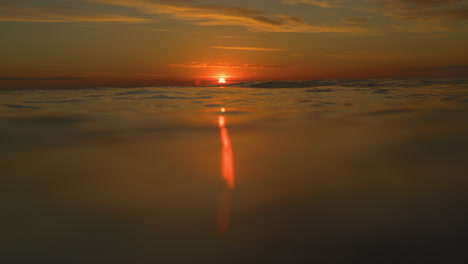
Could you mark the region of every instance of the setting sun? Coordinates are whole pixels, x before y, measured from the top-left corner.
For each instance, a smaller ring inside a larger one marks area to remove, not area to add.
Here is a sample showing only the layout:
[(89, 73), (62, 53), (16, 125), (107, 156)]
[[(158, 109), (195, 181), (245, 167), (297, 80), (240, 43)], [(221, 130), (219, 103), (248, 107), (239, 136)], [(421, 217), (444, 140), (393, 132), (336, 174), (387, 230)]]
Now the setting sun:
[(221, 84), (226, 84), (226, 82), (225, 78), (219, 78), (218, 83)]

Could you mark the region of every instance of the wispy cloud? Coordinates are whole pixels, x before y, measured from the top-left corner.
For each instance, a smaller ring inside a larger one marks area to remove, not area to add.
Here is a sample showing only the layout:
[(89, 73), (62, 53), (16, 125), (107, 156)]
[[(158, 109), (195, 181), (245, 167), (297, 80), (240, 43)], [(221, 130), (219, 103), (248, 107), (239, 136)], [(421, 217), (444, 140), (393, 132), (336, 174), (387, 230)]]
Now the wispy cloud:
[(285, 15), (268, 16), (262, 10), (253, 8), (237, 7), (222, 5), (197, 5), (190, 1), (147, 0), (135, 0), (131, 1), (123, 0), (90, 0), (98, 3), (122, 6), (136, 9), (145, 14), (159, 14), (166, 15), (174, 19), (193, 21), (194, 24), (207, 26), (222, 25), (243, 26), (254, 32), (328, 32), (362, 33), (370, 30), (359, 26), (314, 25), (304, 23), (301, 17)]
[[(154, 15), (164, 16), (174, 19), (190, 21), (194, 25), (208, 26), (227, 25), (244, 27), (253, 32), (299, 32), (322, 33), (330, 32), (339, 33), (366, 33), (371, 31), (362, 25), (339, 25), (338, 20), (336, 25), (330, 24), (323, 24), (315, 25), (306, 23), (301, 17), (283, 14), (273, 15), (267, 15), (262, 9), (230, 6), (221, 4), (216, 5), (210, 4), (196, 4), (196, 1), (188, 0), (134, 0), (130, 1), (124, 0), (75, 0), (78, 1), (87, 1), (102, 5), (111, 5), (129, 8), (137, 10), (140, 14), (131, 16), (120, 13), (105, 13), (103, 8), (87, 9), (64, 7), (54, 5), (47, 7), (40, 7), (25, 3), (21, 6), (14, 2), (8, 2), (4, 3), (0, 1), (0, 21), (36, 22), (152, 22), (161, 18)], [(325, 1), (315, 1), (322, 2), (322, 6), (327, 6)]]
[(395, 60), (412, 58), (431, 57), (437, 57), (440, 55), (434, 54), (419, 54), (403, 52), (387, 51), (372, 51), (363, 50), (359, 51), (355, 51), (344, 53), (330, 54), (326, 56), (334, 59), (353, 60)]
[(423, 8), (442, 7), (451, 6), (455, 4), (461, 4), (465, 2), (466, 4), (466, 0), (382, 0), (379, 2), (382, 2), (386, 5), (393, 8), (402, 10), (402, 9), (406, 10), (411, 9), (416, 7)]
[(190, 68), (190, 69), (203, 68), (234, 68), (255, 69), (278, 69), (287, 68), (283, 65), (279, 65), (257, 64), (242, 64), (220, 63), (215, 63), (195, 62), (187, 62), (189, 63), (174, 64), (170, 64), (169, 67)]
[(459, 26), (460, 22), (468, 20), (468, 0), (384, 0), (379, 3), (383, 6), (379, 11), (386, 16), (391, 18), (396, 21), (403, 23), (403, 25), (393, 27), (398, 30), (405, 31), (424, 33), (439, 31), (440, 32), (447, 32), (459, 30)]
[(286, 4), (297, 5), (302, 4), (316, 6), (324, 8), (333, 8), (337, 7), (336, 2), (340, 2), (341, 1), (333, 0), (335, 1), (325, 0), (285, 0), (282, 2)]
[(219, 49), (237, 50), (250, 51), (285, 51), (286, 49), (271, 48), (253, 47), (232, 47), (218, 46), (214, 46), (210, 48)]
[[(129, 23), (142, 22), (152, 22), (167, 18), (187, 21), (193, 25), (208, 26), (241, 26), (253, 32), (291, 32), (372, 34), (390, 29), (402, 31), (425, 33), (438, 32), (448, 32), (462, 30), (468, 19), (468, 0), (318, 0), (282, 0), (277, 2), (290, 5), (307, 5), (311, 7), (332, 9), (339, 8), (336, 12), (336, 21), (332, 22), (327, 18), (324, 23), (311, 23), (299, 16), (284, 14), (269, 14), (260, 9), (219, 4), (203, 4), (204, 1), (190, 0), (83, 0), (63, 1), (61, 6), (59, 1), (38, 1), (41, 5), (36, 4), (36, 1), (8, 1), (0, 0), (0, 21), (37, 22), (121, 22)], [(369, 17), (374, 16), (377, 21), (383, 21), (377, 16), (383, 16), (390, 18), (392, 22), (384, 22), (377, 25), (381, 28), (377, 31), (369, 26)], [(342, 17), (346, 9), (352, 9), (356, 16), (352, 17)], [(87, 4), (85, 8), (69, 7), (81, 2), (91, 2), (95, 4)], [(170, 31), (170, 29), (153, 29), (153, 31)], [(120, 8), (105, 8), (111, 5)], [(375, 14), (362, 14), (366, 12)]]
[(411, 72), (416, 72), (420, 74), (421, 75), (431, 76), (450, 77), (468, 77), (468, 65), (447, 65), (445, 66), (429, 67), (413, 69), (404, 69)]
[[(359, 12), (368, 12), (383, 15), (394, 21), (385, 25), (381, 25), (382, 28), (392, 29), (400, 31), (404, 31), (421, 33), (440, 32), (448, 32), (460, 30), (461, 23), (468, 20), (468, 0), (357, 0), (359, 1), (349, 0), (283, 0), (283, 4), (298, 5), (307, 5), (324, 8), (343, 8), (352, 9)], [(362, 17), (343, 18), (341, 22), (363, 26), (368, 22), (363, 15)]]
[(218, 38), (231, 39), (243, 39), (250, 38), (252, 37), (244, 36), (231, 36), (227, 35), (225, 36), (217, 36)]
[(60, 81), (77, 80), (84, 79), (81, 77), (27, 77), (7, 76), (0, 76), (0, 81)]
[(106, 14), (84, 9), (72, 8), (48, 7), (18, 7), (10, 5), (0, 6), (0, 21), (32, 22), (140, 22), (149, 21), (147, 19), (114, 14)]
[(366, 24), (370, 21), (370, 17), (348, 17), (343, 19), (343, 22), (353, 24), (358, 24), (362, 25)]
[(141, 30), (146, 31), (163, 32), (174, 32), (177, 30), (169, 29), (158, 28), (144, 27), (123, 27), (118, 29), (119, 30)]

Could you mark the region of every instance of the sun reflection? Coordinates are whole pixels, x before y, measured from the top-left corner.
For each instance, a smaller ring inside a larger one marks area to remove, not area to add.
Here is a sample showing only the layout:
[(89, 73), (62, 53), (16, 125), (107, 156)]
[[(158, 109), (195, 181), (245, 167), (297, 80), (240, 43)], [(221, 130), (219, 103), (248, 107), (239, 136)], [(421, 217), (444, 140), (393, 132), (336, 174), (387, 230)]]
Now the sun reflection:
[(221, 139), (222, 145), (222, 175), (226, 183), (230, 188), (234, 188), (234, 174), (233, 159), (233, 155), (231, 143), (227, 128), (226, 127), (226, 121), (224, 116), (218, 116), (218, 123), (220, 130)]
[[(221, 173), (225, 183), (225, 186), (221, 196), (220, 203), (218, 210), (218, 230), (220, 234), (224, 234), (229, 224), (230, 220), (230, 213), (232, 190), (235, 184), (234, 181), (235, 178), (234, 173), (234, 164), (232, 147), (231, 142), (228, 131), (226, 127), (226, 120), (224, 116), (220, 115), (218, 118), (218, 125), (220, 129), (220, 133), (222, 146), (222, 152)], [(225, 108), (221, 108), (221, 112), (226, 112)]]

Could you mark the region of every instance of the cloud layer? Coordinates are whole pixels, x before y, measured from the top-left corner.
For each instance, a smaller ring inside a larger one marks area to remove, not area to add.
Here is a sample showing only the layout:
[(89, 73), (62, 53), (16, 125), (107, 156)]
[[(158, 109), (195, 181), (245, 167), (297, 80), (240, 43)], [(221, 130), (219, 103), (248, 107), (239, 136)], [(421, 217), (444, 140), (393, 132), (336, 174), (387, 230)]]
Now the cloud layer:
[[(186, 21), (192, 25), (209, 26), (241, 26), (253, 32), (262, 32), (351, 33), (359, 34), (397, 30), (423, 33), (434, 32), (448, 32), (460, 30), (466, 27), (468, 19), (468, 0), (283, 0), (275, 3), (277, 10), (283, 5), (290, 5), (289, 10), (299, 9), (303, 12), (314, 9), (328, 9), (336, 13), (336, 19), (324, 18), (323, 23), (317, 22), (311, 23), (312, 19), (289, 14), (270, 14), (260, 9), (234, 5), (247, 2), (241, 1), (232, 1), (232, 5), (222, 4), (203, 4), (204, 0), (85, 0), (63, 1), (63, 5), (58, 5), (59, 1), (46, 5), (47, 1), (6, 1), (0, 0), (0, 21), (35, 22), (153, 22), (163, 18)], [(378, 25), (378, 31), (367, 26), (371, 18), (376, 21), (384, 16), (391, 19)], [(320, 21), (320, 17), (312, 17), (316, 21)], [(345, 17), (348, 11), (349, 17)]]
[(143, 22), (148, 21), (147, 19), (135, 17), (131, 17), (123, 15), (102, 13), (89, 10), (74, 8), (46, 7), (19, 7), (8, 5), (0, 6), (0, 21), (34, 22)]
[(173, 64), (169, 65), (169, 67), (187, 68), (191, 69), (204, 68), (229, 68), (256, 69), (281, 69), (286, 68), (285, 66), (281, 65), (277, 65), (255, 64), (242, 64), (220, 63), (215, 63), (193, 62), (187, 62), (189, 63)]
[(464, 21), (468, 21), (468, 1), (464, 0), (385, 0), (380, 2), (383, 6), (381, 13), (395, 20), (403, 23), (403, 26), (395, 27), (396, 29), (423, 33), (435, 31), (455, 31), (459, 29), (459, 24)]
[(341, 32), (356, 33), (365, 32), (368, 30), (359, 26), (316, 25), (306, 24), (300, 17), (287, 15), (282, 15), (268, 16), (262, 10), (253, 8), (238, 7), (223, 5), (206, 5), (194, 4), (194, 1), (178, 1), (156, 0), (135, 0), (131, 1), (121, 0), (91, 0), (101, 4), (115, 5), (128, 7), (136, 9), (145, 14), (161, 14), (166, 15), (174, 19), (193, 21), (194, 24), (199, 25), (211, 26), (216, 25), (224, 25), (243, 26), (254, 32)]
[[(423, 33), (434, 32), (447, 32), (460, 30), (460, 24), (464, 22), (468, 21), (468, 0), (283, 0), (283, 3), (293, 5), (307, 5), (324, 8), (346, 8), (385, 16), (393, 20), (393, 25), (388, 25), (388, 28), (404, 31)], [(343, 19), (344, 22), (364, 25), (365, 20), (359, 20), (357, 18)]]
[(214, 46), (211, 48), (218, 49), (222, 49), (235, 50), (252, 51), (285, 51), (286, 49), (269, 48), (255, 47), (232, 47), (218, 46)]
[(336, 2), (342, 2), (337, 0), (332, 1), (328, 0), (285, 0), (282, 2), (286, 4), (297, 5), (302, 4), (316, 6), (326, 8), (332, 8), (337, 7)]
[(74, 80), (78, 80), (83, 79), (80, 77), (19, 77), (13, 76), (15, 77), (5, 76), (0, 76), (0, 81), (61, 81)]

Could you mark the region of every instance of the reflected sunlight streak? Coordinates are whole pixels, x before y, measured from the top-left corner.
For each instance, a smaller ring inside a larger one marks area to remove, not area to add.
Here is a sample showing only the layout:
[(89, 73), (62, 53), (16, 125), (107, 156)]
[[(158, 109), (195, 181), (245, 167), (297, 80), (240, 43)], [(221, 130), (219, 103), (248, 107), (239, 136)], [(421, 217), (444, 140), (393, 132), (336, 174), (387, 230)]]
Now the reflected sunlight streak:
[(218, 124), (220, 128), (220, 132), (222, 145), (222, 174), (225, 181), (231, 190), (234, 186), (234, 175), (233, 156), (231, 143), (227, 128), (225, 127), (226, 123), (224, 116), (218, 116)]
[[(218, 116), (218, 125), (220, 129), (220, 133), (222, 145), (222, 155), (221, 170), (222, 176), (225, 182), (225, 186), (221, 196), (220, 203), (218, 210), (218, 230), (220, 234), (224, 234), (226, 231), (230, 221), (230, 210), (231, 204), (232, 190), (234, 187), (234, 168), (233, 153), (232, 149), (231, 142), (228, 131), (226, 127), (226, 120), (224, 116)], [(221, 112), (225, 113), (225, 108), (221, 108)]]

